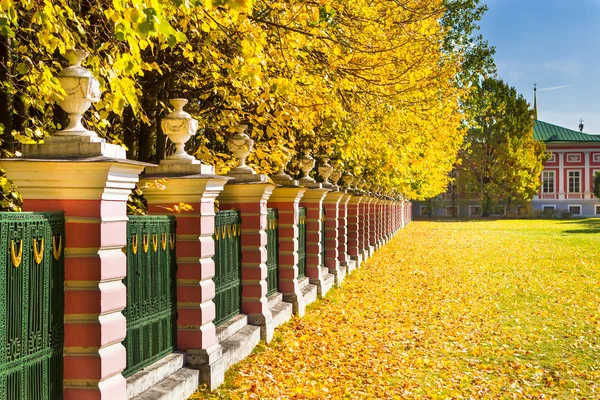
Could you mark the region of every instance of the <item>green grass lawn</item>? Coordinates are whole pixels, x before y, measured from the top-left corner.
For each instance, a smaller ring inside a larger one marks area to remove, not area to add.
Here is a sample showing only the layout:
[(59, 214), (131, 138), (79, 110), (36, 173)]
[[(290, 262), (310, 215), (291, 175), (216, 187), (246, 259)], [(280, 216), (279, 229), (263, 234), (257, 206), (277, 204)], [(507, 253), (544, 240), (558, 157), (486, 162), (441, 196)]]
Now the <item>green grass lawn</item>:
[[(228, 374), (226, 385), (211, 396), (222, 398), (473, 398), (600, 399), (600, 219), (581, 220), (417, 221), (410, 224), (324, 300), (311, 307), (304, 318), (293, 320), (278, 330), (273, 343), (263, 347)], [(194, 397), (208, 396), (208, 392), (200, 392)]]

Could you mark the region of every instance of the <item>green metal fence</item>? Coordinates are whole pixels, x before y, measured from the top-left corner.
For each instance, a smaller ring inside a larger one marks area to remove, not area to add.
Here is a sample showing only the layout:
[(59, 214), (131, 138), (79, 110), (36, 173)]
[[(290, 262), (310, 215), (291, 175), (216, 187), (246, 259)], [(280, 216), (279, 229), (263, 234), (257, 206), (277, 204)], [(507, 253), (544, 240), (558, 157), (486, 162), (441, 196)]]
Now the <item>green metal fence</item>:
[(321, 210), (321, 264), (324, 268), (326, 265), (325, 259), (326, 253), (326, 249), (325, 244), (326, 246), (325, 231), (325, 218), (326, 216), (325, 209), (324, 206)]
[(278, 256), (278, 248), (279, 244), (278, 239), (278, 210), (270, 207), (267, 211), (267, 230), (266, 228), (267, 237), (267, 297), (277, 292), (279, 279)]
[(241, 216), (240, 211), (224, 210), (216, 212), (215, 221), (215, 253), (214, 257), (215, 267), (215, 296), (214, 300), (216, 308), (216, 312), (215, 325), (219, 325), (228, 320), (232, 317), (239, 314), (241, 310)]
[(306, 211), (307, 211), (306, 207), (300, 207), (299, 210), (298, 236), (298, 277), (300, 278), (306, 276)]
[(127, 288), (127, 305), (124, 311), (127, 321), (127, 335), (125, 341), (127, 353), (127, 366), (122, 375), (127, 377), (174, 351), (176, 343), (176, 274), (175, 237), (176, 233), (175, 218), (171, 216), (129, 216), (127, 227), (127, 275), (124, 281)]
[(64, 269), (63, 248), (65, 240), (64, 233), (64, 213), (4, 213), (0, 214), (0, 301), (0, 400), (35, 399), (33, 400), (63, 399), (63, 357), (64, 279)]

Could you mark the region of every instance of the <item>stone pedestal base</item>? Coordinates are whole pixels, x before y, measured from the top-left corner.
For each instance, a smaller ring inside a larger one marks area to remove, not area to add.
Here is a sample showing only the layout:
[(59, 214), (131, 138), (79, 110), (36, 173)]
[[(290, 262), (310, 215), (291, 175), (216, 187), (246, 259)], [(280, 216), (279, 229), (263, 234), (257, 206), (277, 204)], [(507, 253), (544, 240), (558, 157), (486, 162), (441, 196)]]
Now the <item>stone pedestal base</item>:
[(206, 384), (210, 391), (214, 390), (224, 382), (225, 365), (222, 356), (222, 348), (218, 343), (205, 349), (191, 349), (186, 352), (186, 362), (187, 366), (199, 370), (200, 383)]

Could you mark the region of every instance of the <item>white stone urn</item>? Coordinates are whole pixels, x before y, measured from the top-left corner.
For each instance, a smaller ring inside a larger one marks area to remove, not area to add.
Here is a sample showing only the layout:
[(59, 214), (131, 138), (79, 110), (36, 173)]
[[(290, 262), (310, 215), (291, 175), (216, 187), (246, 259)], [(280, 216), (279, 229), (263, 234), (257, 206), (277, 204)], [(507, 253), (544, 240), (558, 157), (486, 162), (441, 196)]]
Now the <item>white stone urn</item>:
[(176, 109), (166, 116), (161, 122), (161, 126), (163, 131), (176, 146), (176, 151), (165, 159), (175, 161), (187, 164), (197, 161), (194, 157), (185, 152), (185, 144), (196, 132), (198, 128), (198, 121), (192, 117), (189, 113), (183, 111), (183, 107), (188, 103), (188, 99), (178, 98), (169, 100), (170, 104)]
[(319, 174), (323, 180), (323, 184), (329, 186), (332, 184), (329, 181), (329, 177), (331, 176), (333, 172), (333, 168), (329, 163), (330, 159), (328, 158), (324, 158), (321, 164), (319, 165), (318, 170)]
[(343, 183), (345, 184), (347, 188), (352, 190), (353, 189), (351, 185), (355, 178), (354, 177), (351, 173), (348, 172), (344, 174), (342, 178)]
[(91, 103), (100, 101), (101, 94), (100, 85), (98, 81), (89, 70), (81, 66), (81, 63), (89, 54), (83, 50), (67, 50), (65, 56), (69, 61), (71, 65), (60, 72), (57, 78), (67, 95), (61, 99), (57, 99), (59, 105), (69, 116), (69, 122), (66, 128), (55, 133), (58, 136), (75, 136), (98, 137), (95, 132), (87, 130), (82, 124), (83, 114), (90, 108)]
[(339, 163), (337, 162), (333, 162), (335, 163), (332, 163), (333, 170), (331, 174), (330, 178), (333, 184), (336, 188), (338, 187), (338, 183), (342, 177), (342, 173), (340, 169), (339, 168)]
[(300, 180), (303, 182), (307, 182), (312, 183), (316, 181), (313, 178), (309, 176), (310, 171), (314, 168), (315, 164), (315, 160), (310, 154), (310, 150), (308, 149), (303, 150), (303, 155), (299, 159), (301, 171), (305, 174)]
[(237, 127), (237, 133), (230, 137), (227, 143), (228, 148), (238, 160), (238, 165), (230, 171), (234, 174), (254, 174), (254, 170), (245, 164), (245, 159), (251, 151), (255, 142), (245, 133), (248, 126), (240, 123)]

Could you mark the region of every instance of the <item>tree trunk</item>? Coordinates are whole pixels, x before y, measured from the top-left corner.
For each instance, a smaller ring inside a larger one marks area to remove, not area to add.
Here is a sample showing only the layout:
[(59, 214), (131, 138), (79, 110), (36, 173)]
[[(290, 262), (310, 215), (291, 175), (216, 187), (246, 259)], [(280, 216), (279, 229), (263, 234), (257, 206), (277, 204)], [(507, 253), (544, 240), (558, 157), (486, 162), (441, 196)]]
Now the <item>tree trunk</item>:
[(483, 198), (482, 211), (482, 217), (488, 217), (491, 215), (492, 207), (492, 200), (489, 194), (484, 194)]
[(135, 135), (136, 121), (132, 110), (129, 106), (124, 109), (123, 115), (123, 132), (124, 130), (123, 139), (124, 143), (127, 148), (127, 158), (132, 159), (136, 159), (137, 152), (135, 148)]

